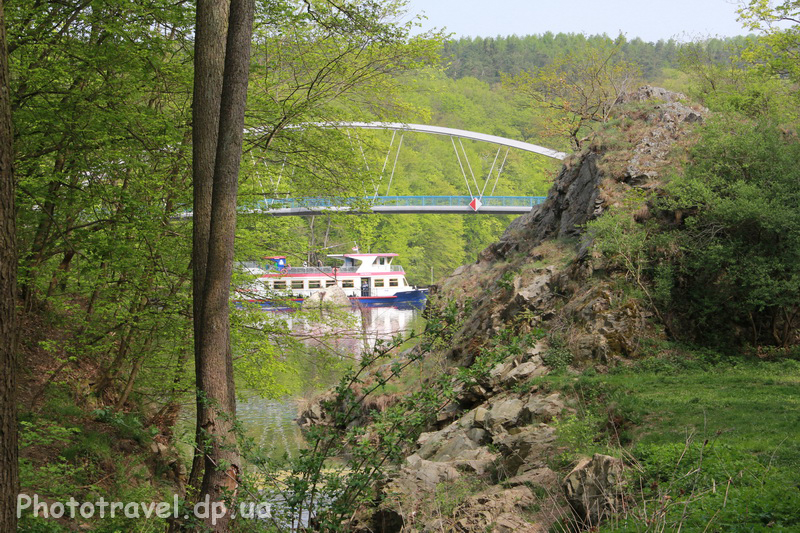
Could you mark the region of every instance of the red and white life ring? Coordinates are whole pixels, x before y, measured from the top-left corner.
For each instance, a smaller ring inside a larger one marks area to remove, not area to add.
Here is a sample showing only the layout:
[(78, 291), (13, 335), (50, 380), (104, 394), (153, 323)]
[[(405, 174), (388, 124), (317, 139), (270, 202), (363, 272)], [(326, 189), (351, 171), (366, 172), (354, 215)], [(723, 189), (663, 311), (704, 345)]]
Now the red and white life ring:
[(289, 273), (289, 269), (286, 267), (285, 267), (280, 270), (281, 275), (282, 274), (285, 275)]
[(332, 270), (332, 272), (334, 276), (338, 274), (339, 268), (337, 267), (333, 267)]

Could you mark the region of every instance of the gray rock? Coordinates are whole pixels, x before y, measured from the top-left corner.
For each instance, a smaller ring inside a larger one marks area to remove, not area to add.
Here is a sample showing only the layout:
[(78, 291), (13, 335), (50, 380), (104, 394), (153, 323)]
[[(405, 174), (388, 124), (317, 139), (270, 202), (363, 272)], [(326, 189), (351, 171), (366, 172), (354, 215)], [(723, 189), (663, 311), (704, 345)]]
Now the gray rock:
[(336, 285), (316, 291), (303, 301), (303, 308), (309, 308), (326, 306), (349, 307), (351, 304), (350, 300), (342, 288)]
[(466, 533), (471, 532), (496, 531), (513, 531), (521, 533), (544, 533), (547, 528), (538, 528), (522, 518), (522, 513), (536, 503), (536, 498), (527, 487), (522, 486), (506, 489), (494, 486), (476, 495), (469, 497), (458, 510), (455, 531)]
[(524, 382), (534, 377), (541, 376), (549, 372), (548, 368), (541, 363), (541, 359), (539, 359), (539, 363), (532, 361), (525, 362), (515, 367), (505, 374), (502, 378), (503, 383), (509, 386), (519, 382)]
[[(467, 436), (465, 433), (460, 432), (442, 444), (431, 458), (431, 460), (439, 462), (444, 462), (453, 460), (465, 451), (474, 450), (478, 448), (478, 444)], [(421, 450), (420, 450), (420, 456), (425, 457)]]
[(451, 464), (462, 472), (469, 472), (481, 476), (494, 471), (494, 466), (497, 456), (491, 453), (485, 448), (481, 447), (473, 450), (465, 451), (461, 452)]
[(423, 458), (427, 459), (433, 456), (444, 443), (450, 434), (451, 431), (449, 427), (438, 431), (422, 433), (417, 439), (417, 443), (420, 447), (417, 453)]
[(529, 426), (514, 434), (501, 435), (494, 438), (494, 442), (498, 449), (502, 458), (500, 466), (500, 472), (503, 477), (512, 477), (532, 469), (544, 467), (555, 445), (555, 429), (549, 426), (543, 424)]
[(437, 415), (437, 422), (441, 423), (451, 420), (457, 416), (461, 411), (461, 410), (457, 402), (450, 402), (442, 409), (441, 409)]
[(503, 243), (508, 247), (512, 242), (524, 242), (535, 245), (547, 238), (575, 237), (581, 233), (581, 226), (598, 215), (603, 209), (598, 210), (596, 205), (600, 192), (599, 186), (602, 180), (602, 174), (598, 168), (599, 155), (589, 151), (585, 151), (575, 156), (567, 159), (549, 192), (547, 200), (529, 213), (514, 220), (503, 235), (495, 247)]
[(492, 531), (496, 533), (541, 533), (542, 529), (533, 524), (529, 523), (519, 516), (511, 513), (505, 513), (497, 517), (493, 525)]
[(520, 420), (525, 404), (521, 399), (512, 397), (495, 402), (491, 407), (486, 421), (484, 427), (488, 428), (492, 433), (496, 433), (500, 432), (501, 428), (506, 428), (517, 424)]
[(473, 427), (475, 418), (475, 410), (471, 410), (461, 417), (458, 421), (459, 426), (465, 429), (469, 429), (469, 428)]
[(540, 422), (549, 422), (558, 416), (564, 408), (564, 404), (557, 392), (546, 397), (534, 394), (530, 397), (525, 405), (525, 414), (530, 420), (534, 420)]
[(466, 435), (469, 439), (479, 444), (485, 444), (490, 441), (490, 434), (483, 429), (477, 428), (474, 428), (467, 430)]
[(543, 273), (535, 277), (524, 287), (519, 288), (516, 292), (515, 296), (520, 302), (532, 308), (539, 307), (543, 299), (543, 295), (549, 295), (549, 289), (548, 284), (555, 269), (553, 266), (546, 267)]
[(496, 380), (505, 373), (511, 368), (511, 362), (507, 363), (502, 363), (495, 366), (489, 373), (489, 377)]
[(503, 484), (509, 487), (513, 487), (522, 485), (542, 487), (555, 494), (555, 490), (558, 486), (558, 476), (554, 471), (547, 467), (535, 468), (505, 480)]
[(487, 423), (487, 419), (490, 412), (485, 408), (481, 406), (476, 408), (473, 415), (473, 426), (479, 428), (485, 428)]
[(675, 102), (688, 99), (685, 94), (668, 90), (660, 87), (645, 85), (634, 91), (624, 94), (618, 99), (618, 103), (636, 102), (640, 102), (648, 100), (661, 100), (667, 102)]
[(567, 475), (562, 484), (565, 495), (577, 519), (587, 526), (595, 527), (618, 510), (622, 508), (626, 486), (623, 475), (624, 467), (622, 460), (606, 455), (596, 454), (590, 459), (584, 459)]
[[(411, 474), (399, 477), (394, 481), (403, 483), (402, 479), (405, 478), (405, 485), (413, 484), (413, 482), (418, 481), (427, 485), (431, 488), (443, 482), (452, 481), (461, 477), (456, 468), (451, 465), (446, 463), (430, 461), (422, 459), (419, 455), (415, 454), (406, 458), (406, 464), (401, 474)], [(409, 477), (414, 481), (410, 482)], [(410, 489), (414, 490), (413, 485)]]

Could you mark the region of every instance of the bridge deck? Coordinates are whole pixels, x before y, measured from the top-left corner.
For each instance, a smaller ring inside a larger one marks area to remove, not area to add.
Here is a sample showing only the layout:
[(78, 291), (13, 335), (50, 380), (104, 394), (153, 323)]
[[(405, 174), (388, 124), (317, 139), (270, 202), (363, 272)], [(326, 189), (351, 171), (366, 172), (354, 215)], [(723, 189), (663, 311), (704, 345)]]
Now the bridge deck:
[[(342, 198), (338, 199), (316, 198), (262, 199), (248, 206), (239, 206), (239, 212), (243, 214), (258, 214), (270, 216), (309, 216), (327, 213), (354, 214), (382, 213), (389, 214), (424, 213), (441, 214), (523, 214), (531, 211), (534, 206), (543, 203), (546, 198), (541, 196), (522, 197), (500, 196), (487, 196), (480, 199), (481, 205), (476, 211), (469, 205), (475, 198), (468, 196), (387, 196), (374, 198)], [(187, 210), (176, 218), (192, 218), (192, 212)]]
[(534, 206), (542, 203), (546, 197), (515, 197), (501, 196), (485, 197), (481, 199), (481, 206), (476, 210), (469, 205), (474, 199), (469, 196), (388, 196), (390, 197), (329, 199), (313, 198), (269, 199), (262, 200), (250, 207), (241, 209), (240, 212), (265, 214), (271, 216), (310, 216), (325, 213), (358, 214), (374, 213), (391, 214), (429, 213), (448, 214), (523, 214), (529, 212)]

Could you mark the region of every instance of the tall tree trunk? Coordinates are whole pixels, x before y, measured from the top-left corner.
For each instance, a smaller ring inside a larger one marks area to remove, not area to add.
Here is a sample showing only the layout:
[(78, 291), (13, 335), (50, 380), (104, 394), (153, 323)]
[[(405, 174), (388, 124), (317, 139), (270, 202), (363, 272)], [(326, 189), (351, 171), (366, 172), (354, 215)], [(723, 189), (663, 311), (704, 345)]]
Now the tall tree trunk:
[[(226, 0), (199, 0), (196, 13), (195, 64), (193, 102), (192, 146), (193, 152), (193, 251), (192, 255), (193, 277), (193, 311), (195, 368), (197, 385), (201, 384), (201, 360), (200, 349), (203, 343), (203, 330), (201, 326), (203, 303), (203, 291), (205, 280), (211, 217), (212, 193), (216, 153), (225, 58), (226, 36), (230, 2)], [(202, 451), (206, 447), (202, 428), (205, 406), (204, 396), (198, 389), (197, 404), (196, 446), (188, 485), (198, 490), (203, 476), (204, 457)]]
[[(254, 0), (232, 0), (230, 6), (222, 90), (219, 111), (219, 128), (216, 147), (212, 192), (211, 214), (201, 309), (201, 338), (198, 361), (198, 388), (205, 397), (197, 420), (206, 440), (204, 473), (200, 493), (201, 500), (208, 496), (212, 502), (219, 502), (235, 496), (239, 485), (240, 461), (234, 429), (235, 399), (230, 341), (229, 301), (233, 263), (239, 171), (243, 140), (244, 116), (246, 105), (254, 8)], [(210, 516), (204, 521), (211, 530), (220, 532), (229, 530), (230, 513), (213, 522)]]
[(18, 458), (16, 400), (16, 288), (17, 251), (15, 217), (15, 192), (13, 173), (12, 130), (7, 49), (3, 10), (4, 4), (0, 3), (0, 531), (17, 531), (16, 498), (18, 488)]

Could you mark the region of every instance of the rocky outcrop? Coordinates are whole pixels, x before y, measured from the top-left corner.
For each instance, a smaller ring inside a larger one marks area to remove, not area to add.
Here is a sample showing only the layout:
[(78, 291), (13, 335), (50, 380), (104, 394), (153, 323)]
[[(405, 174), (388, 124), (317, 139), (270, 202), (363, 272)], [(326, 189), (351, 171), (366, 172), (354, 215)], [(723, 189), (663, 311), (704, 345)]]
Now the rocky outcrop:
[(700, 107), (692, 107), (681, 102), (686, 101), (686, 95), (647, 86), (629, 96), (630, 101), (643, 101), (649, 99), (663, 100), (665, 102), (655, 106), (647, 115), (645, 119), (650, 126), (642, 137), (630, 151), (628, 163), (623, 181), (632, 186), (640, 187), (657, 182), (665, 166), (669, 165), (669, 155), (675, 143), (688, 133), (685, 125), (701, 122), (708, 113), (707, 109)]
[(600, 197), (600, 186), (603, 176), (598, 167), (599, 154), (588, 151), (568, 157), (562, 170), (556, 178), (545, 202), (535, 208), (529, 213), (514, 220), (501, 237), (499, 242), (489, 248), (495, 256), (505, 257), (508, 250), (514, 250), (514, 243), (524, 243), (525, 248), (534, 246), (546, 239), (555, 239), (580, 236), (581, 231), (580, 226), (603, 212), (603, 203)]
[[(384, 481), (378, 492), (382, 525), (371, 530), (421, 533), (427, 531), (545, 531), (571, 510), (583, 526), (595, 527), (624, 504), (624, 466), (621, 460), (601, 454), (581, 461), (560, 483), (553, 459), (563, 453), (553, 421), (575, 411), (566, 397), (536, 382), (557, 364), (597, 365), (599, 372), (612, 358), (637, 355), (639, 334), (655, 322), (649, 310), (614, 285), (612, 276), (593, 255), (589, 240), (583, 233), (585, 224), (620, 202), (630, 188), (656, 188), (675, 144), (685, 138), (690, 125), (703, 120), (705, 110), (685, 104), (685, 96), (653, 87), (643, 87), (622, 101), (642, 103), (631, 107), (631, 127), (609, 141), (600, 135), (581, 152), (569, 157), (555, 180), (545, 203), (515, 220), (498, 241), (481, 252), (476, 263), (459, 268), (441, 284), (440, 293), (446, 301), (470, 302), (468, 315), (441, 355), (448, 365), (468, 367), (488, 348), (496, 348), (489, 340), (499, 332), (513, 331), (520, 338), (540, 327), (559, 333), (518, 349), (475, 378), (455, 383), (451, 402), (439, 412), (428, 431), (421, 434), (401, 467)], [(311, 405), (303, 415), (309, 423), (326, 423), (326, 415)], [(444, 499), (453, 505), (447, 513), (428, 507)], [(468, 486), (471, 496), (452, 502), (463, 486)], [(437, 519), (421, 521), (419, 516)]]
[(646, 85), (634, 91), (625, 94), (620, 97), (616, 103), (623, 104), (632, 102), (661, 101), (669, 103), (684, 101), (688, 99), (685, 94), (668, 90), (663, 88)]
[[(534, 498), (529, 488), (536, 486), (547, 493), (555, 495), (558, 491), (557, 476), (546, 464), (556, 451), (554, 429), (546, 423), (561, 415), (566, 408), (559, 393), (541, 395), (534, 391), (510, 392), (498, 383), (495, 388), (484, 389), (484, 402), (461, 414), (440, 430), (424, 433), (417, 439), (418, 451), (406, 459), (404, 466), (383, 485), (383, 498), (396, 503), (389, 507), (397, 512), (405, 525), (403, 531), (421, 531), (408, 526), (414, 523), (414, 509), (443, 489), (444, 485), (469, 479), (487, 488), (477, 496), (469, 499), (444, 529), (448, 531), (479, 531), (493, 524), (496, 530), (534, 531), (553, 520), (542, 518), (538, 525), (520, 517), (519, 510), (542, 498)], [(523, 366), (524, 362), (512, 368), (513, 359), (495, 366), (497, 379)], [(510, 480), (501, 487), (495, 484), (503, 480)], [(548, 500), (547, 506), (558, 505)]]
[(639, 335), (646, 330), (653, 315), (651, 311), (641, 306), (634, 300), (623, 300), (620, 296), (613, 293), (609, 287), (600, 284), (574, 297), (564, 306), (564, 313), (576, 320), (581, 328), (576, 332), (573, 349), (576, 359), (583, 362), (596, 361), (606, 365), (611, 355), (631, 356), (637, 353)]
[[(592, 255), (591, 238), (583, 233), (585, 224), (603, 213), (607, 208), (621, 205), (626, 192), (632, 188), (653, 189), (661, 186), (663, 173), (677, 171), (670, 155), (677, 144), (684, 141), (693, 124), (703, 121), (708, 110), (687, 104), (685, 95), (646, 85), (627, 96), (620, 103), (640, 102), (624, 111), (628, 120), (611, 140), (601, 133), (581, 152), (568, 157), (553, 184), (544, 203), (514, 220), (499, 240), (479, 254), (476, 263), (459, 268), (442, 284), (441, 293), (446, 299), (472, 299), (473, 310), (460, 335), (453, 344), (450, 357), (454, 364), (471, 365), (482, 338), (489, 338), (522, 315), (531, 327), (542, 327), (555, 322), (569, 325), (564, 335), (577, 363), (595, 361), (605, 365), (615, 357), (635, 356), (640, 348), (637, 338), (653, 327), (652, 313), (633, 299), (627, 301), (620, 289), (594, 275), (595, 261)], [(572, 239), (572, 262), (553, 257), (554, 241)], [(537, 371), (533, 364), (518, 371), (526, 377), (535, 376)], [(635, 216), (648, 217), (647, 207)]]
[(585, 459), (579, 462), (563, 481), (562, 485), (566, 498), (578, 521), (586, 527), (596, 527), (604, 520), (622, 508), (626, 488), (623, 475), (624, 467), (623, 463), (620, 459), (605, 455), (596, 454), (590, 459)]
[(342, 288), (334, 284), (333, 286), (321, 289), (313, 293), (303, 301), (303, 308), (319, 308), (325, 306), (348, 307), (351, 305), (350, 300)]

